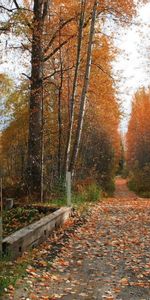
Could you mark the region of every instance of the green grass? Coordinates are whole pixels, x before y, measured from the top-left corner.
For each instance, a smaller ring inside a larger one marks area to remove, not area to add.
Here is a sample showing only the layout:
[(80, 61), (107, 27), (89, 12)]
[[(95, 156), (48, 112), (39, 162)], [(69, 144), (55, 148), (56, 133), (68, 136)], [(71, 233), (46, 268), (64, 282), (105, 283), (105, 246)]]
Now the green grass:
[[(87, 186), (81, 194), (72, 192), (72, 197), (71, 202), (72, 200), (72, 206), (78, 208), (79, 208), (81, 205), (82, 207), (85, 202), (87, 206), (87, 202), (94, 202), (98, 201), (101, 197), (102, 193), (101, 189), (95, 184), (94, 184)], [(66, 196), (61, 197), (63, 198), (51, 200), (51, 201), (47, 203), (50, 204), (53, 206), (59, 207), (66, 206), (67, 204), (67, 200)]]
[(11, 285), (15, 286), (16, 283), (19, 278), (26, 275), (26, 269), (30, 262), (24, 261), (17, 263), (12, 263), (10, 262), (8, 257), (0, 260), (0, 295), (1, 297), (5, 289), (6, 289)]
[(50, 201), (47, 201), (47, 204), (52, 206), (53, 208), (53, 206), (56, 207), (60, 207), (68, 205), (67, 204), (67, 200), (65, 196), (62, 196), (62, 198), (55, 199)]

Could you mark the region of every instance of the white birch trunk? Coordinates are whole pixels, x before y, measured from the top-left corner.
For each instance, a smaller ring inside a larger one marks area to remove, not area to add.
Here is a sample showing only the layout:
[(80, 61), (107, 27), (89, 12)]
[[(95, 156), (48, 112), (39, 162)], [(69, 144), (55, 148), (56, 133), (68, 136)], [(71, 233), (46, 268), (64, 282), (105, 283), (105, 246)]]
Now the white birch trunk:
[(75, 101), (77, 86), (78, 79), (78, 75), (80, 64), (81, 53), (82, 41), (83, 33), (83, 29), (85, 18), (85, 10), (86, 0), (82, 0), (81, 5), (81, 13), (79, 25), (78, 42), (77, 52), (76, 65), (74, 77), (72, 93), (70, 101), (71, 105), (70, 112), (70, 123), (69, 134), (67, 143), (67, 147), (66, 164), (66, 173), (68, 172), (70, 159), (71, 147), (72, 136), (74, 117), (74, 113)]
[(80, 109), (78, 123), (75, 140), (74, 144), (73, 149), (71, 160), (69, 168), (69, 171), (73, 172), (75, 163), (76, 162), (79, 150), (80, 143), (83, 125), (84, 118), (86, 107), (86, 96), (89, 84), (90, 72), (91, 67), (92, 49), (93, 39), (95, 31), (96, 14), (97, 10), (97, 0), (95, 0), (93, 7), (91, 23), (90, 30), (88, 46), (87, 53), (87, 57), (85, 74), (82, 92), (81, 96)]
[(66, 172), (66, 183), (67, 197), (67, 206), (70, 207), (71, 205), (71, 172)]

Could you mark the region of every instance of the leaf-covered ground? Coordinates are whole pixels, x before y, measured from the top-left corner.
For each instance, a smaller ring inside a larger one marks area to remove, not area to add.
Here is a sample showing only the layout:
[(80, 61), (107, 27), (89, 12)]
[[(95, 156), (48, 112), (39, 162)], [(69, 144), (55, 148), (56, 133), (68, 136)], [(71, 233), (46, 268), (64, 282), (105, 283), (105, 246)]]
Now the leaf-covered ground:
[(69, 231), (65, 239), (62, 230), (62, 240), (59, 232), (59, 240), (56, 239), (56, 244), (55, 257), (52, 261), (52, 257), (54, 246), (48, 241), (39, 247), (34, 253), (34, 257), (31, 264), (27, 267), (27, 275), (23, 280), (19, 280), (16, 290), (11, 285), (3, 299), (28, 300), (41, 299), (47, 299), (51, 300), (58, 299), (66, 300), (85, 299), (110, 300), (114, 299), (131, 300), (150, 300), (150, 199), (144, 199), (138, 198), (132, 193), (128, 191), (124, 180), (118, 179), (116, 183), (117, 188), (116, 193), (114, 198), (105, 199), (93, 208), (92, 214), (85, 223), (81, 226), (74, 227), (74, 231)]
[(54, 209), (50, 209), (44, 212), (35, 207), (31, 207), (31, 208), (21, 206), (23, 207), (19, 207), (13, 208), (9, 210), (5, 210), (3, 213), (3, 237), (5, 237), (26, 226), (33, 223), (34, 222), (45, 216), (45, 215), (50, 213), (54, 211)]

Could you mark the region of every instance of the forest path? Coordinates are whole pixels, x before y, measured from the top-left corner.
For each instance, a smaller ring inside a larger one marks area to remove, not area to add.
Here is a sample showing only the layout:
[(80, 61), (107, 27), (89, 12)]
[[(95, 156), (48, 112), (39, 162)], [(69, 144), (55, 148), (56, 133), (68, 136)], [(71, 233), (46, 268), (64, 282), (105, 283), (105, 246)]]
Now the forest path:
[[(125, 180), (117, 178), (116, 183), (116, 190), (114, 198), (105, 199), (95, 206), (92, 214), (86, 223), (81, 227), (76, 229), (70, 238), (63, 246), (58, 255), (53, 262), (50, 268), (48, 266), (47, 256), (43, 258), (43, 250), (41, 245), (37, 257), (33, 258), (32, 266), (28, 270), (28, 276), (22, 280), (14, 292), (10, 295), (8, 299), (27, 299), (52, 300), (56, 299), (69, 300), (81, 299), (90, 300), (94, 299), (101, 300), (110, 300), (114, 299), (131, 300), (150, 300), (150, 199), (143, 199), (139, 198), (133, 193), (128, 190)], [(43, 266), (37, 263), (39, 259), (43, 261)]]

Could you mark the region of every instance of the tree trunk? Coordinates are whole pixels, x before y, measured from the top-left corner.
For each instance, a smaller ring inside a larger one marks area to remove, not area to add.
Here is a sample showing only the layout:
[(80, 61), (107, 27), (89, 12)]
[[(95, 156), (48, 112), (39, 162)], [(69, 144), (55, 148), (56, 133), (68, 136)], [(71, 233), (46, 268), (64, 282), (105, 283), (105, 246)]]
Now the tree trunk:
[(34, 2), (34, 6), (33, 13), (34, 11), (33, 26), (32, 46), (31, 65), (31, 91), (29, 105), (29, 129), (28, 148), (28, 152), (27, 181), (30, 195), (35, 195), (37, 201), (40, 200), (41, 192), (41, 184), (42, 152), (42, 110), (43, 88), (43, 35), (44, 19), (46, 15), (46, 6), (48, 5), (48, 1), (36, 0)]
[(69, 164), (71, 151), (71, 146), (72, 136), (74, 117), (74, 111), (76, 92), (77, 88), (78, 76), (79, 68), (80, 64), (81, 50), (82, 45), (83, 29), (85, 17), (85, 10), (86, 0), (82, 0), (81, 3), (81, 11), (79, 25), (78, 39), (77, 52), (76, 64), (74, 78), (73, 84), (72, 93), (70, 101), (70, 118), (69, 131), (67, 143), (66, 154), (65, 163), (66, 161), (66, 172), (67, 172), (69, 168)]
[(95, 0), (93, 8), (92, 15), (90, 30), (88, 46), (87, 53), (86, 68), (85, 73), (84, 80), (81, 97), (80, 104), (80, 108), (78, 121), (75, 139), (73, 147), (73, 150), (71, 159), (69, 167), (69, 170), (72, 174), (74, 170), (75, 161), (76, 162), (79, 150), (80, 143), (83, 125), (84, 115), (85, 115), (86, 103), (86, 96), (89, 84), (90, 71), (91, 67), (92, 47), (93, 39), (95, 30), (95, 26), (97, 7), (97, 0)]
[[(61, 162), (62, 148), (61, 150), (62, 142), (62, 96), (63, 78), (63, 64), (62, 55), (62, 51), (61, 47), (59, 51), (60, 69), (60, 82), (59, 86), (58, 101), (58, 180), (62, 179), (61, 178)], [(60, 10), (60, 15), (59, 32), (59, 45), (61, 45), (61, 8)]]
[(58, 178), (60, 181), (61, 177), (61, 151), (62, 135), (62, 117), (61, 113), (62, 107), (62, 93), (63, 77), (63, 69), (61, 53), (60, 54), (60, 58), (61, 70), (61, 74), (59, 90), (58, 101)]
[(40, 199), (42, 203), (44, 200), (44, 149), (45, 151), (44, 144), (44, 124), (45, 126), (44, 117), (44, 89), (42, 86), (43, 91), (42, 92), (42, 104), (41, 102), (42, 110), (42, 117), (41, 132), (41, 189), (40, 194), (41, 196)]

